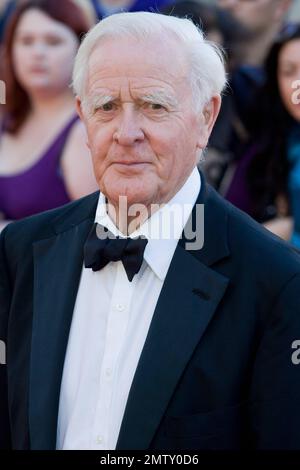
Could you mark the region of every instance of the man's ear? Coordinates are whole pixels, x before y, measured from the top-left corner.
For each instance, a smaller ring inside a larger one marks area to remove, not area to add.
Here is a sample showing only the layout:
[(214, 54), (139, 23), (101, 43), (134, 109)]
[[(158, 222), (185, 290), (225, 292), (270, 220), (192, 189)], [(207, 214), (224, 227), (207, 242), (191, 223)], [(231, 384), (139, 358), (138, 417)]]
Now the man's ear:
[(216, 95), (211, 98), (211, 99), (209, 103), (204, 107), (203, 114), (205, 119), (205, 123), (207, 126), (210, 134), (215, 123), (219, 113), (221, 106), (221, 97), (220, 95)]
[(199, 136), (198, 147), (202, 149), (206, 147), (208, 140), (219, 113), (221, 106), (221, 97), (219, 94), (213, 96), (209, 102), (205, 105), (202, 111), (202, 118), (203, 118), (201, 126), (201, 132)]
[[(81, 120), (84, 124), (85, 126), (85, 121), (82, 109), (82, 104), (81, 100), (77, 95), (76, 97), (75, 104), (76, 110)], [(90, 146), (88, 140), (86, 142), (87, 147), (90, 148)]]
[(76, 95), (76, 110), (81, 120), (84, 122), (83, 113), (82, 111), (81, 100), (78, 95), (77, 97)]

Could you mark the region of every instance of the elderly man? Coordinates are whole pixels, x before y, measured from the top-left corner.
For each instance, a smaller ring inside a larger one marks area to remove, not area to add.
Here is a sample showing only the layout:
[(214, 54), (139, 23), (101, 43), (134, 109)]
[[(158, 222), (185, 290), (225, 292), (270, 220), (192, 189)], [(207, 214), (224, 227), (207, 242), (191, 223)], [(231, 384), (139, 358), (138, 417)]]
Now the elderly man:
[(298, 254), (218, 196), (205, 182), (197, 169), (197, 163), (206, 144), (220, 107), (220, 95), (225, 83), (225, 73), (220, 54), (190, 21), (151, 13), (122, 13), (105, 19), (93, 28), (81, 44), (74, 71), (74, 86), (79, 114), (86, 126), (89, 146), (100, 191), (64, 207), (11, 224), (1, 233), (0, 268), (0, 337), (6, 348), (6, 359), (1, 366), (1, 446), (19, 449), (238, 449), (244, 448), (283, 449), (299, 448), (300, 378), (298, 347), (300, 336), (300, 263)]

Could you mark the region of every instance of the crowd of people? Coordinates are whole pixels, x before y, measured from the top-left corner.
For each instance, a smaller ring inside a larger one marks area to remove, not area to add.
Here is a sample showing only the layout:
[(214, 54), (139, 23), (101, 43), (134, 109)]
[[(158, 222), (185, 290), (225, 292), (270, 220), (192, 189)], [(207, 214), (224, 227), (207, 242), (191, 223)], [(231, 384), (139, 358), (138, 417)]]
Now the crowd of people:
[(272, 0), (262, 1), (220, 0), (210, 3), (192, 0), (89, 0), (8, 0), (1, 3), (0, 12), (1, 69), (0, 78), (6, 84), (6, 104), (0, 106), (0, 230), (10, 221), (62, 205), (97, 189), (84, 129), (77, 115), (70, 86), (73, 63), (79, 45), (86, 32), (99, 20), (118, 11), (155, 11), (174, 16), (191, 18), (195, 24), (203, 30), (207, 38), (222, 46), (226, 57), (228, 84), (223, 96), (221, 110), (203, 158), (199, 165), (206, 178), (224, 197), (281, 237), (300, 247), (300, 117), (296, 80), (300, 80), (300, 26), (287, 17), (294, 0)]

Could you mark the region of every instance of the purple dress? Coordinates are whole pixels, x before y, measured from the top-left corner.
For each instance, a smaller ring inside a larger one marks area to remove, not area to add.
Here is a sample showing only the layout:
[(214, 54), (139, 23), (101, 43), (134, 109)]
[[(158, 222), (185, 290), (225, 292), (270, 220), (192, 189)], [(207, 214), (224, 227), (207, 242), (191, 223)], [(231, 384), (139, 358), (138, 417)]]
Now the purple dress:
[(60, 166), (60, 159), (68, 137), (72, 128), (78, 119), (78, 116), (74, 116), (54, 140), (43, 155), (31, 166), (27, 169), (12, 175), (0, 175), (0, 221), (3, 217), (7, 220), (16, 220), (47, 210), (52, 209), (70, 202), (70, 198), (67, 192)]
[(238, 163), (236, 168), (231, 182), (226, 194), (225, 193), (225, 198), (234, 205), (245, 212), (254, 217), (255, 215), (252, 199), (249, 191), (247, 185), (247, 172), (251, 163), (259, 148), (258, 144), (252, 144), (247, 150)]

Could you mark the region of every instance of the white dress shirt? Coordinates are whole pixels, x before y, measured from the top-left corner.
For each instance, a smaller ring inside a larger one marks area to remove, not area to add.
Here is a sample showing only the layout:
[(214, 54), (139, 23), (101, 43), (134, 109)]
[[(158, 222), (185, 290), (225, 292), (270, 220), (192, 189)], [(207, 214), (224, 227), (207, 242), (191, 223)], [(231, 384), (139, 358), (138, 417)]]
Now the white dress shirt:
[[(61, 385), (57, 432), (57, 449), (84, 449), (111, 450), (115, 449), (131, 385), (146, 338), (160, 292), (180, 236), (197, 198), (201, 184), (199, 172), (196, 167), (185, 183), (173, 198), (163, 207), (152, 215), (131, 237), (143, 234), (148, 238), (142, 266), (138, 274), (129, 283), (122, 261), (108, 263), (102, 270), (96, 272), (83, 267), (75, 305), (67, 348)], [(124, 236), (118, 230), (106, 212), (105, 197), (100, 192), (95, 220), (116, 235)]]

